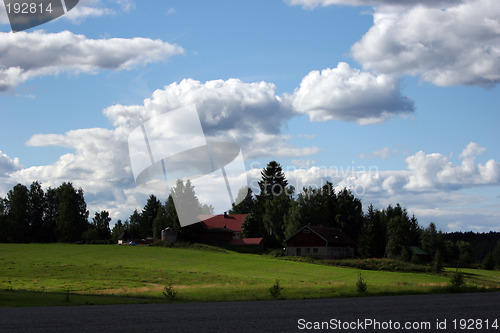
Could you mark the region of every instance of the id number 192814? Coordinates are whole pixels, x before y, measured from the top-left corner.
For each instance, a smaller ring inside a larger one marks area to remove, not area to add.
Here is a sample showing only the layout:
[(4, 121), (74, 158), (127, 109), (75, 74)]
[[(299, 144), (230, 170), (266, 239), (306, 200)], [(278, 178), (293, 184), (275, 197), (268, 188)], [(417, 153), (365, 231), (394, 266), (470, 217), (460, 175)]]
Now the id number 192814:
[(498, 318), (494, 320), (482, 319), (455, 319), (451, 321), (453, 325), (453, 329), (458, 330), (456, 329), (463, 330), (491, 330), (489, 329), (498, 330), (499, 328)]
[(52, 13), (53, 11), (51, 2), (44, 6), (44, 4), (42, 3), (28, 2), (24, 2), (20, 3), (17, 2), (13, 3), (6, 3), (6, 9), (8, 14), (14, 13), (15, 14), (41, 14), (45, 12), (48, 13)]

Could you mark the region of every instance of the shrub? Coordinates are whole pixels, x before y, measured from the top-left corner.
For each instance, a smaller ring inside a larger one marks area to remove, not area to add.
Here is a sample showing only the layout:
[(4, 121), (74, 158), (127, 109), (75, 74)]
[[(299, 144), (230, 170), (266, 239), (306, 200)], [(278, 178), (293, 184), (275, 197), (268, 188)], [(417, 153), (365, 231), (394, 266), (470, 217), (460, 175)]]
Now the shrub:
[(327, 263), (330, 265), (342, 267), (350, 267), (365, 270), (388, 271), (418, 272), (427, 272), (428, 268), (423, 265), (417, 265), (412, 263), (400, 261), (393, 259), (381, 258), (383, 259), (371, 258), (366, 259), (330, 259)]
[(284, 251), (280, 249), (281, 250), (275, 249), (277, 250), (273, 250), (270, 252), (270, 256), (275, 257), (281, 257), (285, 256), (285, 255)]
[(356, 288), (359, 293), (365, 293), (367, 290), (367, 285), (366, 281), (362, 276), (360, 273), (359, 276), (357, 283), (356, 281)]
[(277, 279), (275, 283), (272, 287), (269, 288), (269, 292), (271, 296), (275, 299), (278, 299), (280, 296), (283, 289), (280, 284), (280, 281)]
[(462, 287), (464, 284), (465, 283), (463, 273), (459, 271), (455, 272), (450, 280), (451, 287), (458, 289)]
[(495, 264), (494, 257), (492, 253), (493, 252), (489, 252), (486, 256), (483, 261), (483, 268), (486, 270), (492, 270), (495, 268)]
[(434, 273), (438, 273), (442, 272), (443, 268), (442, 260), (441, 259), (441, 255), (439, 250), (437, 250), (433, 261), (432, 269)]
[(163, 294), (169, 301), (173, 301), (175, 299), (178, 292), (179, 291), (175, 290), (171, 282), (164, 288)]

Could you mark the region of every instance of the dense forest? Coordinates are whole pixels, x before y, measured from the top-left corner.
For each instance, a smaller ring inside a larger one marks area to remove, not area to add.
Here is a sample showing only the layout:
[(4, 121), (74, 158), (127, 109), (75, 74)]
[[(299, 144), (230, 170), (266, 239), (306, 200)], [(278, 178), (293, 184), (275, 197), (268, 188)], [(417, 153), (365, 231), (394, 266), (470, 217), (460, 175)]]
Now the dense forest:
[[(357, 243), (356, 253), (359, 257), (372, 258), (384, 257), (416, 262), (422, 261), (422, 257), (412, 252), (415, 246), (422, 248), (434, 263), (451, 265), (472, 266), (480, 264), (487, 269), (500, 268), (500, 233), (495, 232), (483, 233), (464, 232), (442, 233), (432, 222), (426, 227), (420, 226), (416, 217), (410, 216), (405, 208), (398, 204), (379, 209), (370, 204), (364, 213), (361, 201), (345, 188), (337, 192), (329, 181), (320, 188), (304, 188), (299, 192), (289, 184), (279, 163), (272, 161), (261, 171), (261, 179), (258, 183), (261, 192), (255, 196), (250, 188), (241, 189), (238, 195), (238, 205), (231, 207), (230, 214), (248, 214), (243, 225), (243, 237), (264, 237), (266, 245), (271, 248), (281, 248), (285, 240), (306, 224), (338, 228)], [(192, 208), (196, 214), (213, 214), (213, 207), (199, 203), (194, 188), (189, 181), (178, 180), (164, 203), (152, 194), (141, 211), (135, 210), (126, 221), (117, 220), (111, 231), (110, 227), (111, 219), (107, 211), (96, 212), (90, 221), (83, 190), (74, 188), (71, 183), (64, 183), (58, 187), (44, 190), (39, 182), (33, 182), (29, 188), (21, 184), (14, 186), (0, 202), (0, 242), (63, 242), (116, 243), (119, 235), (126, 231), (134, 238), (160, 238), (160, 231), (168, 226), (178, 229), (182, 234), (173, 199), (186, 198), (196, 203)]]

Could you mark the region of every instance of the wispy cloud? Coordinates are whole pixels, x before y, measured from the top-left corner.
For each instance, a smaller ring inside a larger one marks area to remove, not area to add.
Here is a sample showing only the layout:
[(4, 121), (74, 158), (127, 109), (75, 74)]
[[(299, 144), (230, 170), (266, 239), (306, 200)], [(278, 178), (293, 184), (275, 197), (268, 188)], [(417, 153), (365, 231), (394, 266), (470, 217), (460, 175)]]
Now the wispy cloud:
[(391, 155), (398, 153), (398, 151), (394, 149), (392, 149), (388, 147), (385, 147), (374, 151), (367, 154), (365, 153), (361, 153), (359, 154), (359, 158), (364, 159), (375, 159), (379, 158), (384, 160), (388, 159)]
[[(56, 33), (46, 33), (42, 31), (36, 31), (31, 33), (24, 32), (12, 33), (0, 33), (0, 91), (13, 90), (20, 84), (35, 77), (56, 75), (62, 72), (81, 73), (95, 73), (101, 70), (126, 70), (152, 62), (162, 61), (184, 52), (182, 47), (159, 40), (143, 38), (122, 39), (124, 38), (89, 39), (82, 35), (77, 35), (67, 31)], [(37, 50), (36, 56), (32, 53), (33, 48)]]

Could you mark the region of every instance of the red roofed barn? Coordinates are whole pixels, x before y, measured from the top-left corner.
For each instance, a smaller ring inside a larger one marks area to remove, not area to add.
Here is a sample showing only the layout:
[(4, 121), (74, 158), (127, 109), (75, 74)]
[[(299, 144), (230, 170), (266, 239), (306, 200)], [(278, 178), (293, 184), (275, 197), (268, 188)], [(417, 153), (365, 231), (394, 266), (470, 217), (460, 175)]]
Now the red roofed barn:
[(262, 246), (262, 238), (242, 238), (241, 236), (243, 223), (247, 214), (230, 214), (224, 213), (224, 215), (201, 215), (197, 217), (202, 221), (183, 228), (188, 235), (189, 241), (219, 246), (233, 245), (236, 246)]

